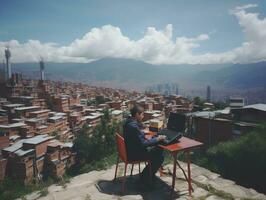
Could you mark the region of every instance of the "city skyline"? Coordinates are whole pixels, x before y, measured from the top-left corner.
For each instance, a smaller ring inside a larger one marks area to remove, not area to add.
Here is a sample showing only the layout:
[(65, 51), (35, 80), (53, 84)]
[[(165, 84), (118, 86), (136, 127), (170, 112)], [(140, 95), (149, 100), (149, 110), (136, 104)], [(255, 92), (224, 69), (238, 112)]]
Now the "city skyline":
[(223, 2), (203, 1), (190, 1), (186, 4), (182, 1), (169, 1), (165, 2), (155, 1), (114, 1), (110, 2), (102, 1), (79, 1), (74, 3), (68, 0), (66, 3), (50, 1), (36, 3), (36, 1), (1, 1), (0, 16), (1, 27), (0, 32), (0, 55), (3, 59), (4, 47), (9, 46), (12, 52), (11, 62), (37, 62), (42, 56), (46, 61), (59, 62), (87, 62), (107, 57), (135, 59), (154, 64), (172, 64), (243, 63), (258, 62), (266, 59), (265, 47), (266, 35), (265, 2), (259, 1), (227, 1)]

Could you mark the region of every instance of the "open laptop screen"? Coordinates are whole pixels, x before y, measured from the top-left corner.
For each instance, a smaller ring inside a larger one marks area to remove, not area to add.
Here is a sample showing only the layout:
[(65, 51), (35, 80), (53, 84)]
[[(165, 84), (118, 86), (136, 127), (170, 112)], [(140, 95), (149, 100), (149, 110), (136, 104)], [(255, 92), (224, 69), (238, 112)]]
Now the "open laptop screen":
[(176, 113), (170, 112), (169, 119), (168, 118), (167, 128), (171, 130), (173, 130), (179, 132), (183, 132), (185, 127), (186, 117), (184, 114), (180, 113)]

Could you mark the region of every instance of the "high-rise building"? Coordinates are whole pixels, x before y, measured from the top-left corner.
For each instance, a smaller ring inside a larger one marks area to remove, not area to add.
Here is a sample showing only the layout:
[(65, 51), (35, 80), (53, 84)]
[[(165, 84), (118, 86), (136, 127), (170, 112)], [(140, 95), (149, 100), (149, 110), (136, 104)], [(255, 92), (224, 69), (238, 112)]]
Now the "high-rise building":
[(5, 67), (5, 61), (4, 59), (2, 64), (1, 62), (1, 65), (0, 74), (1, 72), (0, 77), (0, 82), (5, 80), (6, 76), (5, 70), (6, 72)]
[(12, 75), (11, 66), (10, 60), (11, 56), (11, 53), (9, 49), (7, 47), (5, 50), (6, 65), (6, 71), (5, 69), (6, 74), (5, 79), (6, 81), (10, 80)]
[(207, 91), (206, 98), (207, 102), (211, 102), (211, 89), (209, 85), (207, 87)]
[(39, 63), (40, 65), (40, 80), (44, 81), (44, 69), (45, 67), (43, 59), (41, 59)]
[(176, 84), (175, 94), (178, 95), (179, 95), (178, 85)]

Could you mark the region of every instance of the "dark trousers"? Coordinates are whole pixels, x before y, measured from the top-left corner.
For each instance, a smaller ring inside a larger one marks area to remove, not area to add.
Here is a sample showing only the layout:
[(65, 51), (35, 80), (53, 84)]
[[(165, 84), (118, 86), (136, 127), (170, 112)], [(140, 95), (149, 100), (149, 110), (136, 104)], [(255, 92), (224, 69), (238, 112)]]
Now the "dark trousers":
[[(144, 154), (144, 159), (149, 159), (150, 161), (151, 165), (152, 179), (155, 175), (155, 174), (161, 166), (164, 160), (163, 151), (162, 149), (156, 146), (152, 147), (148, 147), (147, 153)], [(144, 180), (149, 180), (149, 165), (147, 165), (144, 169), (141, 174), (141, 178)]]

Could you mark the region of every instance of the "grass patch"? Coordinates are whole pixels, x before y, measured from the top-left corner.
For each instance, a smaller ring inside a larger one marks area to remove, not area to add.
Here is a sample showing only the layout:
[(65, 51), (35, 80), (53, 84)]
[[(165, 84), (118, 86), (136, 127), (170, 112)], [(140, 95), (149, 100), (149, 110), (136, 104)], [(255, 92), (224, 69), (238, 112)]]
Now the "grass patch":
[(47, 190), (47, 187), (54, 183), (54, 180), (50, 178), (45, 181), (42, 181), (38, 183), (30, 183), (26, 185), (18, 181), (7, 179), (3, 181), (0, 185), (0, 199), (3, 200), (10, 200), (15, 199), (20, 197), (25, 199), (25, 195), (26, 195), (35, 191), (39, 191), (44, 194), (45, 192), (45, 187)]
[(48, 188), (47, 187), (43, 188), (39, 193), (41, 198), (42, 197), (47, 196), (49, 192), (48, 193)]
[(64, 188), (68, 187), (67, 186), (67, 183), (71, 182), (70, 181), (71, 176), (70, 176), (66, 174), (61, 177), (57, 178), (57, 185), (59, 185), (63, 187)]
[[(203, 188), (205, 190), (210, 192), (212, 196), (213, 195), (215, 195), (227, 200), (234, 200), (235, 198), (229, 193), (227, 193), (223, 191), (215, 189), (215, 188), (208, 184), (206, 185), (194, 180), (191, 181), (199, 187)], [(209, 194), (204, 198), (208, 198), (206, 197), (210, 196), (210, 194)]]
[(117, 157), (117, 153), (114, 153), (110, 155), (99, 160), (92, 161), (91, 163), (86, 163), (81, 166), (78, 172), (78, 174), (86, 173), (95, 170), (103, 170), (108, 168), (116, 163)]
[(85, 200), (91, 200), (91, 197), (88, 193), (85, 198)]

